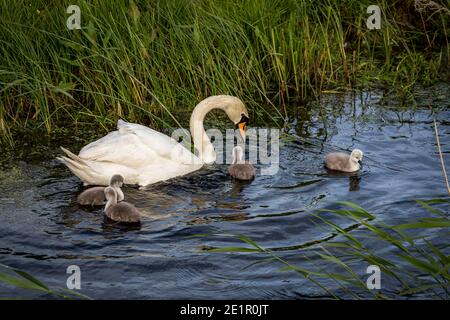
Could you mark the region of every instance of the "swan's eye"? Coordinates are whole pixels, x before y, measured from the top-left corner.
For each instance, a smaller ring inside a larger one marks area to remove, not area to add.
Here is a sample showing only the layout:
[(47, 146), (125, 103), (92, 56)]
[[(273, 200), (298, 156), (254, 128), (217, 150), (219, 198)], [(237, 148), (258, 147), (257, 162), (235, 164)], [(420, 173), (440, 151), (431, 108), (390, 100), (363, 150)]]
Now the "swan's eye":
[(244, 123), (245, 123), (245, 126), (247, 126), (249, 121), (249, 119), (246, 115), (242, 113), (241, 115), (241, 119), (240, 120), (236, 125), (236, 129), (239, 128), (239, 124)]

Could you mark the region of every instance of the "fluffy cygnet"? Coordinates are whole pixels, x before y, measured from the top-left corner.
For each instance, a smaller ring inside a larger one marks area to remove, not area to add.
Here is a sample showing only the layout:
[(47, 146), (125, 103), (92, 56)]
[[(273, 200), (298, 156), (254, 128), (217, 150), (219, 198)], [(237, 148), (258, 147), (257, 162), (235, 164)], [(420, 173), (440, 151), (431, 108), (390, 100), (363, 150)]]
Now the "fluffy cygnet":
[(328, 169), (337, 171), (348, 172), (354, 172), (360, 170), (361, 164), (363, 157), (363, 152), (358, 149), (354, 149), (350, 155), (342, 152), (338, 152), (330, 153), (326, 156), (325, 161), (325, 165)]
[[(77, 200), (78, 204), (83, 205), (98, 206), (106, 204), (105, 191), (105, 187), (94, 187), (88, 189), (84, 191), (79, 195), (78, 194)], [(110, 182), (110, 187), (114, 188), (118, 196), (117, 199), (119, 202), (124, 199), (124, 195), (121, 189), (123, 185), (124, 180), (121, 175), (112, 175)]]
[(244, 161), (244, 154), (243, 149), (239, 146), (233, 147), (233, 160), (231, 164), (228, 169), (229, 174), (234, 178), (240, 180), (251, 180), (255, 177), (256, 171), (252, 164)]
[(140, 221), (141, 215), (135, 206), (127, 202), (117, 202), (117, 195), (116, 190), (112, 187), (106, 187), (104, 191), (105, 196), (107, 200), (106, 205), (104, 209), (105, 215), (112, 220), (118, 222), (135, 223)]

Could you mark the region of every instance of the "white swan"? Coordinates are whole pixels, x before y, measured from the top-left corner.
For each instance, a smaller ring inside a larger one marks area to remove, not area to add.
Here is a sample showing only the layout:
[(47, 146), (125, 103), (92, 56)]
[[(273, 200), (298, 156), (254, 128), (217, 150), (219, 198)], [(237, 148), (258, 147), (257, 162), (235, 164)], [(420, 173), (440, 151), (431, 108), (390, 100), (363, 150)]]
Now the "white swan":
[(203, 127), (203, 120), (207, 113), (213, 109), (223, 109), (239, 130), (241, 137), (245, 140), (245, 132), (249, 118), (247, 109), (240, 99), (232, 96), (221, 95), (206, 98), (195, 107), (190, 118), (190, 129), (194, 144), (198, 152), (198, 157), (192, 153), (172, 138), (159, 132), (144, 126), (119, 120), (117, 125), (118, 129), (91, 143), (82, 148), (78, 156), (63, 148), (67, 156), (58, 157), (67, 167), (87, 185), (108, 185), (111, 175), (118, 174), (123, 175), (125, 184), (136, 184), (144, 186), (179, 176), (185, 175), (199, 169), (205, 164), (213, 163), (216, 159), (216, 154), (213, 146)]

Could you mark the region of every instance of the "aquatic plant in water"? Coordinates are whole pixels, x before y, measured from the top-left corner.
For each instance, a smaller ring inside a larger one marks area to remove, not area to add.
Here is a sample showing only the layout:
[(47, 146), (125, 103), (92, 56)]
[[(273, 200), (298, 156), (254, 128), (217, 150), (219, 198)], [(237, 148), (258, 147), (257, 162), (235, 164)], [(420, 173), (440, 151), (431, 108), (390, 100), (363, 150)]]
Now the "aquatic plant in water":
[[(413, 222), (395, 225), (387, 225), (376, 222), (376, 217), (354, 203), (348, 202), (338, 202), (344, 209), (322, 209), (312, 214), (313, 220), (318, 219), (331, 227), (331, 233), (329, 237), (311, 244), (305, 248), (300, 248), (299, 252), (313, 249), (313, 254), (303, 255), (305, 261), (314, 259), (315, 269), (309, 269), (293, 264), (281, 257), (280, 253), (262, 247), (250, 238), (244, 235), (227, 234), (247, 244), (247, 247), (204, 248), (209, 252), (257, 252), (265, 254), (269, 257), (255, 263), (277, 262), (284, 265), (279, 271), (293, 271), (315, 284), (331, 297), (338, 299), (344, 297), (358, 299), (370, 297), (376, 299), (397, 299), (405, 297), (413, 298), (422, 296), (440, 299), (448, 299), (450, 274), (449, 269), (450, 258), (447, 245), (440, 248), (428, 240), (426, 236), (417, 236), (422, 231), (438, 228), (443, 229), (445, 234), (450, 235), (450, 222), (448, 208), (449, 199), (444, 199), (417, 200), (417, 203), (434, 216), (421, 219)], [(382, 290), (372, 290), (368, 284), (367, 274), (361, 275), (356, 269), (362, 264), (378, 267), (383, 277), (389, 278), (396, 284)], [(395, 255), (388, 258), (367, 246), (369, 242), (381, 244), (385, 247), (395, 247)], [(324, 285), (324, 280), (333, 280), (339, 288), (338, 292), (329, 288)], [(333, 221), (332, 216), (338, 216), (351, 224), (344, 227)], [(371, 234), (363, 236), (354, 235), (353, 231), (362, 228)], [(442, 210), (432, 206), (437, 204), (446, 205), (447, 210)], [(330, 266), (337, 267), (341, 272), (331, 272), (327, 271)]]

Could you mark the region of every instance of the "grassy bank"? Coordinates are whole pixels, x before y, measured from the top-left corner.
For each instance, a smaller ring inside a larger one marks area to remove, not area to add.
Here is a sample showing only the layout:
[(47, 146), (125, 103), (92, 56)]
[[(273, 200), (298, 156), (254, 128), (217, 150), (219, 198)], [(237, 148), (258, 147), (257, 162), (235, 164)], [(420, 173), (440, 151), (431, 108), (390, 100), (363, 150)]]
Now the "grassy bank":
[(419, 5), (429, 1), (378, 1), (382, 14), (382, 30), (368, 30), (366, 26), (367, 8), (373, 1), (344, 0), (296, 1), (292, 0), (200, 1), (175, 0), (161, 1), (76, 1), (81, 9), (81, 30), (67, 30), (66, 25), (68, 1), (21, 0), (13, 1), (0, 0), (0, 129), (2, 142), (14, 143), (14, 132), (21, 128), (40, 128), (50, 134), (59, 128), (90, 123), (109, 130), (119, 117), (147, 124), (158, 129), (171, 126), (187, 125), (189, 113), (199, 100), (213, 94), (231, 94), (241, 97), (250, 108), (253, 121), (261, 123), (275, 121), (279, 123), (286, 113), (286, 105), (312, 98), (327, 90), (342, 90), (372, 86), (387, 86), (396, 88), (400, 93), (411, 92), (416, 83), (427, 85), (439, 80), (448, 80), (448, 39), (450, 12), (443, 1), (437, 0), (434, 6)]

